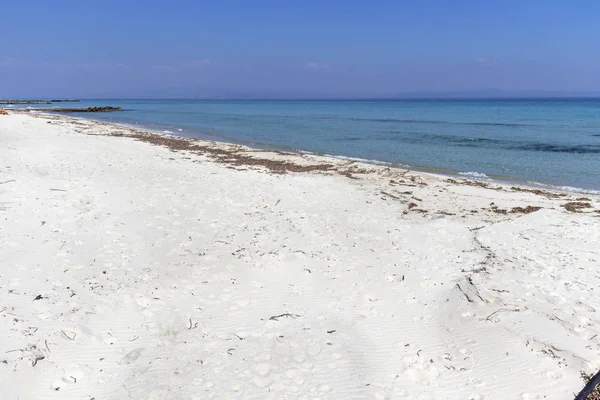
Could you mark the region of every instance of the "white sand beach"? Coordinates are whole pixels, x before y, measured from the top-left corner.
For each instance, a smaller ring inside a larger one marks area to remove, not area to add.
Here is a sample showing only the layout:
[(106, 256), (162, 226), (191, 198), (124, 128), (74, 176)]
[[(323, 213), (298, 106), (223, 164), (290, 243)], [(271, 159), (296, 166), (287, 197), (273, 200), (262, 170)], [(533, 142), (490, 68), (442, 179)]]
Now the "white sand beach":
[(108, 124), (53, 116), (11, 113), (0, 117), (0, 334), (0, 399), (380, 399), (565, 400), (583, 388), (582, 372), (595, 373), (600, 367), (600, 195), (550, 192), (494, 183), (484, 183), (329, 158), (254, 150), (236, 145), (180, 139)]

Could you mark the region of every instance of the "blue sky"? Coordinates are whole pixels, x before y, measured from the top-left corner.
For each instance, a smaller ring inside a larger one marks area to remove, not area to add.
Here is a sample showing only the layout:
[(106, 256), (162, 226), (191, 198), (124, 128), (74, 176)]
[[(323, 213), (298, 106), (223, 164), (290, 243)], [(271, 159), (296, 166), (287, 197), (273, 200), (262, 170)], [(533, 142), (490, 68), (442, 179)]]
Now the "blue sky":
[(375, 96), (417, 91), (468, 91), (492, 88), (507, 90), (600, 91), (600, 1), (488, 1), (484, 0), (462, 1), (350, 1), (346, 0), (256, 1), (201, 0), (135, 1), (28, 0), (3, 2), (0, 12), (2, 39), (0, 47), (0, 97), (139, 97), (244, 96)]

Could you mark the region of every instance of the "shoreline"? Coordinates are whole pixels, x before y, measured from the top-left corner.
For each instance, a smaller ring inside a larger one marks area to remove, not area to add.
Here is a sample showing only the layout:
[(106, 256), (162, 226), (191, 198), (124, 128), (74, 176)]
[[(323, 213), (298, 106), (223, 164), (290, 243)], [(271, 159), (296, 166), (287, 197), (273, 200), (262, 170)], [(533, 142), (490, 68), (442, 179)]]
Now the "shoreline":
[(600, 285), (600, 197), (467, 180), (324, 157), (252, 149), (244, 146), (177, 137), (106, 123), (54, 115), (13, 113), (0, 117), (0, 139), (5, 146), (0, 173), (0, 257), (8, 267), (0, 271), (0, 329), (6, 339), (0, 345), (0, 391), (8, 398), (36, 399), (127, 398), (377, 398), (430, 399), (450, 397), (495, 400), (511, 398), (562, 400), (583, 388), (582, 372), (592, 376), (600, 367), (599, 289)]
[[(253, 150), (280, 152), (332, 159), (386, 167), (397, 169), (406, 169), (420, 173), (433, 175), (445, 178), (453, 178), (509, 186), (518, 186), (533, 189), (587, 195), (600, 195), (600, 189), (592, 189), (580, 188), (571, 186), (520, 180), (514, 177), (499, 178), (475, 171), (458, 171), (433, 167), (414, 166), (398, 162), (390, 162), (316, 152), (263, 143), (251, 143), (208, 133), (203, 133), (207, 138), (199, 138), (180, 136), (177, 132), (150, 128), (119, 122), (109, 122), (101, 120), (97, 120), (92, 117), (58, 115), (40, 110), (36, 110), (32, 115), (39, 114), (77, 120), (91, 121), (96, 123), (113, 125), (162, 135), (178, 137), (206, 142), (214, 142), (246, 147)], [(8, 109), (19, 114), (27, 114), (31, 112), (26, 109)]]

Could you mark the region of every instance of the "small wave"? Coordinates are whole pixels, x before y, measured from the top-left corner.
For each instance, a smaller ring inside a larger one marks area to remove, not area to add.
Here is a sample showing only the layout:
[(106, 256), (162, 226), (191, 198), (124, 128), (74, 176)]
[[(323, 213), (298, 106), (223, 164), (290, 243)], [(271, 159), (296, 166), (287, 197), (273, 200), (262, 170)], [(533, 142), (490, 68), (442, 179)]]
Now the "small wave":
[(163, 133), (168, 134), (174, 134), (174, 132), (167, 130), (163, 130)]
[(358, 162), (370, 164), (381, 165), (392, 165), (394, 164), (389, 162), (378, 160), (361, 158), (346, 156), (339, 155), (323, 154), (323, 156), (342, 160)]
[(178, 129), (179, 132), (182, 132), (184, 130), (182, 129)]
[(574, 192), (583, 194), (587, 194), (600, 195), (600, 190), (586, 189), (579, 188), (568, 186), (556, 186), (557, 189), (570, 192)]
[(529, 181), (528, 184), (539, 187), (550, 189), (563, 191), (575, 193), (595, 195), (600, 195), (600, 190), (588, 189), (574, 187), (570, 186), (560, 185), (551, 185), (533, 181)]
[(491, 179), (485, 173), (473, 172), (459, 172), (458, 175), (471, 177), (474, 178), (487, 179)]

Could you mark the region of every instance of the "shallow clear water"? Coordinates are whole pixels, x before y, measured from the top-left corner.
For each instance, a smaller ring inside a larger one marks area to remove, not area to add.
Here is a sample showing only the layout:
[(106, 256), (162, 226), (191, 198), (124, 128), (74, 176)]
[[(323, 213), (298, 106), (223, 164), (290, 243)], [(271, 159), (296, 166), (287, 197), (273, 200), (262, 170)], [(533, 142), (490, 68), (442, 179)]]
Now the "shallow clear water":
[(428, 101), (330, 101), (182, 100), (97, 100), (54, 105), (66, 107), (84, 107), (92, 105), (123, 106), (124, 112), (76, 115), (83, 117), (137, 125), (184, 136), (219, 139), (259, 146), (267, 146), (389, 162), (442, 172), (482, 174), (498, 179), (600, 190), (600, 100), (546, 100)]

